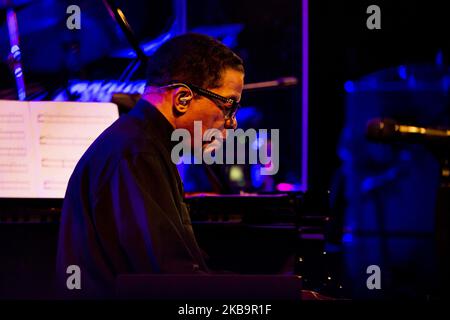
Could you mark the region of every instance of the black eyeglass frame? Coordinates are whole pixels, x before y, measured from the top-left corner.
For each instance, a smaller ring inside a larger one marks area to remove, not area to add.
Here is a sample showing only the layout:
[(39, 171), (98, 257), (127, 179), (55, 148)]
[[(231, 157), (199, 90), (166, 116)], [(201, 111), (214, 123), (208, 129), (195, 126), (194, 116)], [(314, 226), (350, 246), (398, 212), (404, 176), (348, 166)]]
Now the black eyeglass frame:
[(217, 107), (223, 111), (225, 120), (230, 119), (235, 119), (237, 111), (241, 106), (239, 102), (232, 98), (224, 97), (211, 91), (192, 84), (178, 82), (180, 83), (173, 83), (162, 87), (169, 87), (184, 86), (190, 89), (191, 91), (201, 95), (208, 98), (218, 100), (226, 104), (230, 105), (229, 107), (223, 106), (216, 103)]

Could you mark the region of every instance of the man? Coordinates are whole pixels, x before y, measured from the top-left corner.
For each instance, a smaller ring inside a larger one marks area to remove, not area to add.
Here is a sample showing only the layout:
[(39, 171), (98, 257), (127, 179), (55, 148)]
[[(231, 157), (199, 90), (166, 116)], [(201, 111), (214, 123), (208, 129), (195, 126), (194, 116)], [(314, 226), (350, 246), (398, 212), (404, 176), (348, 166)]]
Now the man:
[[(59, 285), (65, 292), (97, 297), (107, 297), (113, 294), (115, 277), (120, 274), (131, 273), (192, 273), (208, 271), (201, 251), (196, 242), (187, 208), (183, 200), (183, 187), (175, 165), (171, 159), (171, 150), (175, 142), (170, 141), (174, 129), (186, 129), (194, 136), (194, 121), (202, 121), (202, 131), (213, 128), (223, 131), (236, 126), (235, 114), (243, 87), (244, 70), (242, 60), (223, 44), (207, 36), (196, 34), (187, 34), (172, 39), (161, 46), (150, 59), (148, 66), (147, 85), (141, 99), (129, 113), (121, 117), (100, 135), (82, 157), (71, 176), (64, 201), (58, 246), (57, 267)], [(81, 273), (81, 289), (70, 290), (66, 288), (67, 268), (72, 265), (79, 266)]]

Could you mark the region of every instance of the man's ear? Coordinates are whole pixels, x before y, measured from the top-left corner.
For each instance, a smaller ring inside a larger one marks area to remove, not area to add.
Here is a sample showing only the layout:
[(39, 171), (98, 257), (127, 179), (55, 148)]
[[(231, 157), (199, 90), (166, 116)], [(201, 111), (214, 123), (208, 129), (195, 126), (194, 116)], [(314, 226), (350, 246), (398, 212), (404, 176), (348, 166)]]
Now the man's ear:
[(184, 114), (187, 110), (189, 106), (190, 101), (193, 99), (193, 93), (189, 88), (182, 87), (175, 89), (173, 92), (173, 106), (175, 110), (178, 114)]

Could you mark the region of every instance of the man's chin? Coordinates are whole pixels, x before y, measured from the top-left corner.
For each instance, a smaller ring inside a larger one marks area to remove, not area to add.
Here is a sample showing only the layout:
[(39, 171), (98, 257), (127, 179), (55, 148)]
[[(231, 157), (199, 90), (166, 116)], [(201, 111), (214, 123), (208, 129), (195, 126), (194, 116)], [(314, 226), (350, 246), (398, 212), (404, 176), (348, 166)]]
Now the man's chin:
[(211, 142), (207, 142), (203, 143), (202, 148), (203, 153), (210, 153), (215, 150), (219, 149), (222, 145), (222, 142), (218, 140), (215, 140)]

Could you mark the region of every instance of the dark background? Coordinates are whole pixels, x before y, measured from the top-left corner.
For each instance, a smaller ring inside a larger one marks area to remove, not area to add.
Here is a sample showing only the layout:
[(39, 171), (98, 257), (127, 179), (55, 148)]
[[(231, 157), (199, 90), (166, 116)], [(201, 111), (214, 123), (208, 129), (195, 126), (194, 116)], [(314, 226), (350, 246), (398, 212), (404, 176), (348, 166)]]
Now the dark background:
[[(311, 25), (310, 42), (310, 85), (310, 120), (311, 136), (310, 147), (310, 187), (324, 188), (329, 184), (335, 170), (340, 165), (335, 152), (344, 119), (344, 83), (348, 80), (355, 80), (364, 75), (393, 66), (421, 63), (433, 64), (438, 50), (443, 51), (444, 64), (448, 62), (449, 47), (448, 36), (450, 28), (450, 22), (443, 2), (432, 1), (310, 1), (310, 21)], [(377, 4), (381, 10), (381, 30), (370, 30), (366, 28), (367, 6)]]
[[(314, 189), (327, 189), (339, 162), (336, 155), (336, 146), (343, 122), (344, 106), (344, 82), (386, 67), (420, 62), (433, 63), (439, 49), (443, 51), (444, 62), (448, 62), (448, 41), (449, 19), (442, 1), (323, 1), (310, 1), (310, 125), (309, 186)], [(187, 5), (188, 31), (200, 26), (213, 26), (238, 23), (243, 25), (235, 51), (244, 59), (246, 67), (246, 82), (266, 81), (285, 76), (295, 76), (301, 79), (301, 1), (283, 0), (278, 1), (188, 0)], [(25, 75), (29, 90), (47, 92), (43, 99), (50, 99), (55, 91), (65, 86), (70, 79), (117, 79), (131, 60), (113, 58), (107, 53), (128, 46), (115, 25), (109, 20), (101, 1), (71, 1), (70, 4), (78, 4), (82, 10), (82, 14), (101, 22), (104, 33), (103, 45), (109, 49), (101, 57), (75, 68), (70, 66), (51, 73), (33, 70), (32, 57), (27, 56), (27, 44), (36, 34), (21, 34), (23, 49)], [(250, 93), (243, 97), (243, 106), (255, 106), (262, 114), (261, 121), (255, 124), (262, 128), (281, 128), (281, 160), (279, 181), (300, 182), (301, 142), (301, 84), (293, 88)], [(140, 41), (152, 39), (168, 29), (174, 18), (172, 2), (152, 3), (145, 1), (118, 1)], [(5, 61), (5, 53), (3, 49), (0, 67), (0, 98), (12, 98), (14, 83)], [(381, 7), (381, 30), (367, 30), (366, 25), (366, 9), (371, 3)], [(45, 35), (53, 35), (42, 40), (42, 48), (48, 45), (47, 41), (61, 41), (61, 36), (52, 31), (64, 27), (66, 14), (56, 16), (56, 22)], [(140, 68), (134, 75), (134, 79), (143, 79), (145, 68)], [(55, 19), (55, 13), (49, 11), (48, 16), (36, 16), (36, 19)], [(1, 10), (0, 15), (3, 31), (5, 27), (5, 10)], [(0, 47), (4, 49), (8, 46), (7, 38), (2, 37)], [(33, 22), (19, 20), (19, 27)], [(18, 19), (22, 10), (32, 10), (26, 7), (18, 10)], [(40, 1), (33, 1), (30, 8)], [(44, 1), (49, 5), (56, 1)]]
[[(309, 189), (323, 190), (328, 189), (340, 164), (336, 151), (340, 133), (344, 122), (345, 98), (344, 83), (349, 79), (355, 80), (372, 72), (393, 66), (421, 63), (434, 64), (437, 52), (441, 50), (444, 64), (448, 63), (450, 20), (443, 1), (362, 1), (310, 0), (310, 96)], [(266, 0), (188, 0), (188, 30), (200, 26), (240, 23), (244, 26), (234, 50), (244, 59), (246, 67), (246, 82), (266, 81), (285, 76), (295, 76), (301, 79), (301, 1), (285, 0), (272, 1)], [(44, 286), (51, 278), (48, 272), (53, 264), (57, 224), (2, 225), (0, 241), (3, 288), (12, 287), (18, 278), (22, 284), (31, 281)], [(279, 181), (298, 182), (300, 178), (301, 142), (301, 85), (297, 87), (250, 93), (243, 97), (243, 106), (255, 106), (263, 114), (257, 125), (262, 128), (280, 128), (281, 138)], [(77, 68), (69, 65), (56, 72), (49, 72), (32, 70), (33, 56), (27, 55), (26, 43), (37, 35), (31, 33), (22, 35), (25, 78), (30, 91), (43, 92), (42, 99), (51, 99), (55, 91), (64, 87), (70, 79), (96, 80), (101, 79), (117, 80), (130, 61), (126, 59), (117, 59), (105, 54)], [(153, 38), (168, 28), (173, 18), (172, 9), (168, 1), (163, 5), (150, 1), (141, 0), (120, 2), (140, 42)], [(14, 81), (8, 69), (3, 50), (0, 63), (0, 99), (13, 99)], [(367, 30), (366, 25), (366, 8), (373, 3), (381, 7), (381, 30)], [(111, 21), (104, 21), (103, 26), (108, 30), (109, 42), (99, 38), (112, 51), (126, 46)], [(100, 1), (70, 1), (70, 4), (79, 4), (82, 9), (86, 6), (86, 13), (99, 20), (105, 19), (105, 12)], [(42, 37), (41, 51), (45, 49), (49, 42), (61, 40), (56, 34), (52, 37)], [(61, 30), (64, 26), (66, 14), (62, 12), (52, 30)], [(2, 32), (0, 39), (0, 48), (8, 47), (8, 41)], [(0, 9), (0, 27), (5, 27), (5, 11)], [(133, 79), (143, 79), (144, 71), (142, 67), (135, 74)], [(36, 15), (35, 19), (49, 19), (53, 17)], [(34, 21), (19, 21), (19, 25)]]

